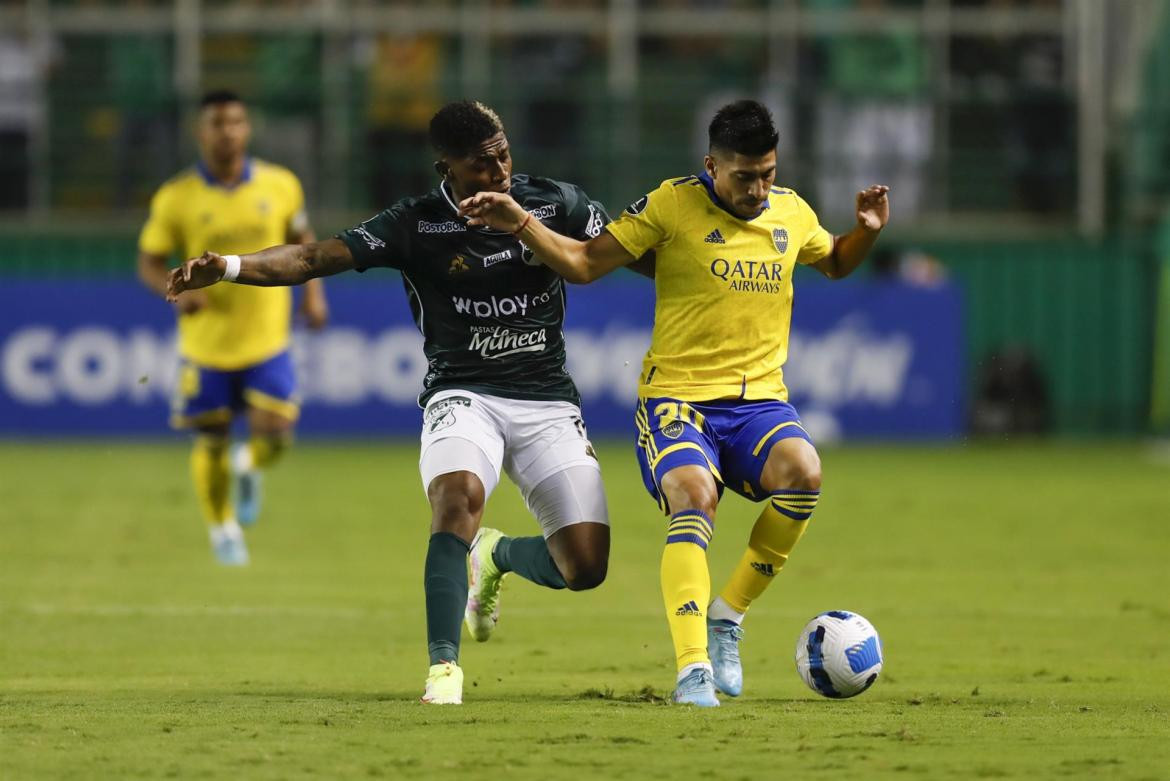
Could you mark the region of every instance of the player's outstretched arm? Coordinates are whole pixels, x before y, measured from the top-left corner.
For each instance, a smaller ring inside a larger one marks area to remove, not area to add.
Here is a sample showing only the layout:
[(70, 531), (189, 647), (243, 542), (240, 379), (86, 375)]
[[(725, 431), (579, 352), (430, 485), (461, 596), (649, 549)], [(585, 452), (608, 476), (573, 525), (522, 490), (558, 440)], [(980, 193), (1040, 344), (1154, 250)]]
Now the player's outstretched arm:
[(579, 284), (591, 282), (620, 267), (630, 264), (636, 260), (611, 234), (604, 230), (596, 238), (583, 242), (557, 233), (535, 219), (508, 194), (492, 192), (482, 192), (463, 201), (460, 205), (460, 212), (469, 218), (469, 224), (488, 226), (496, 230), (507, 231), (518, 237), (532, 250), (538, 260), (552, 268), (567, 281)]
[(874, 185), (856, 194), (856, 209), (857, 225), (847, 234), (834, 237), (832, 252), (825, 258), (812, 265), (829, 279), (838, 279), (848, 276), (862, 263), (890, 218), (888, 194), (889, 187), (882, 185)]
[[(239, 257), (238, 275), (231, 281), (257, 286), (290, 286), (300, 284), (312, 279), (331, 275), (355, 268), (354, 259), (348, 247), (339, 239), (332, 238), (323, 241), (302, 245), (282, 245)], [(173, 302), (183, 291), (206, 287), (222, 280), (228, 269), (227, 257), (211, 252), (205, 252), (202, 256), (187, 261), (169, 273), (166, 297)]]
[(180, 297), (170, 296), (168, 292), (169, 271), (167, 267), (167, 260), (165, 256), (144, 252), (140, 250), (138, 255), (137, 264), (138, 276), (145, 286), (153, 292), (175, 304), (179, 314), (192, 314), (204, 308), (207, 304), (206, 295), (198, 291), (190, 291)]

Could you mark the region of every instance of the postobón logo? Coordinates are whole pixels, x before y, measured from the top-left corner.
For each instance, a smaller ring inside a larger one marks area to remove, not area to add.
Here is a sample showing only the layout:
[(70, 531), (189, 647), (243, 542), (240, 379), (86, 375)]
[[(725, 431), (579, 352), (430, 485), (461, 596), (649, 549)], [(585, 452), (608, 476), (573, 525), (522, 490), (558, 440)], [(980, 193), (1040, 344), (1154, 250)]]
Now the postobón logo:
[(463, 223), (451, 221), (439, 222), (420, 221), (417, 224), (417, 231), (422, 234), (445, 234), (466, 232), (466, 227)]

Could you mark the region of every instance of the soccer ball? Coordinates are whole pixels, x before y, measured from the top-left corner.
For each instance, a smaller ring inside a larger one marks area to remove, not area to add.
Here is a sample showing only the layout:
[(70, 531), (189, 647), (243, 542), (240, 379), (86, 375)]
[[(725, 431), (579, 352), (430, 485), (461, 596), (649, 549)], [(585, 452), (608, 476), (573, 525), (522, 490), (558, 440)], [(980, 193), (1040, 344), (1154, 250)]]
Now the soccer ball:
[(877, 632), (870, 622), (858, 614), (845, 611), (836, 610), (822, 613), (811, 620), (802, 631), (796, 647), (796, 664), (798, 672), (809, 687), (817, 693), (829, 698), (848, 698), (864, 692), (875, 682), (883, 666), (882, 644)]

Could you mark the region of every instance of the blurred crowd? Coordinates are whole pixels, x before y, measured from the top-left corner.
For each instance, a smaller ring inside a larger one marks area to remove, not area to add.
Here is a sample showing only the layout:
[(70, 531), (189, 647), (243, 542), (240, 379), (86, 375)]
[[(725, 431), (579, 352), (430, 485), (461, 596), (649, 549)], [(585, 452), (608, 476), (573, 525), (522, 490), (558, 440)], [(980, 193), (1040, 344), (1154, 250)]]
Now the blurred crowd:
[[(616, 105), (607, 91), (607, 37), (598, 33), (493, 35), (482, 97), (499, 108), (526, 168), (588, 184), (606, 181), (607, 169), (634, 163), (644, 184), (696, 167), (709, 114), (725, 100), (750, 94), (773, 106), (781, 131), (782, 179), (808, 193), (828, 210), (848, 205), (859, 185), (880, 181), (892, 185), (900, 215), (908, 218), (930, 211), (1011, 211), (1056, 215), (1071, 210), (1075, 181), (1075, 100), (1064, 41), (1057, 33), (1018, 32), (1009, 27), (988, 35), (925, 35), (914, 14), (883, 17), (884, 11), (924, 9), (925, 0), (799, 0), (810, 15), (852, 9), (873, 17), (875, 24), (834, 36), (792, 32), (781, 57), (764, 37), (726, 34), (717, 27), (663, 37), (638, 37), (636, 95)], [(321, 33), (273, 32), (265, 35), (212, 33), (202, 38), (202, 87), (235, 87), (252, 102), (256, 124), (256, 152), (296, 168), (311, 198), (337, 208), (367, 208), (426, 188), (433, 179), (425, 139), (427, 121), (444, 100), (463, 96), (462, 41), (457, 35), (361, 34), (327, 44)], [(21, 209), (29, 205), (38, 172), (49, 170), (49, 205), (76, 208), (139, 208), (154, 188), (193, 155), (182, 124), (190, 109), (176, 92), (174, 37), (147, 33), (40, 35), (9, 27), (0, 36), (0, 209)], [(655, 0), (638, 5), (645, 10), (760, 8), (768, 3), (727, 0)], [(1061, 10), (1061, 0), (951, 0), (952, 8)], [(609, 7), (605, 0), (497, 0), (488, 5), (554, 10)], [(251, 5), (293, 12), (317, 4), (307, 0), (253, 0)], [(338, 196), (323, 195), (322, 179), (340, 175), (346, 184)], [(457, 11), (460, 2), (396, 4)], [(127, 0), (132, 7), (167, 7), (166, 1)], [(632, 162), (622, 143), (633, 138), (641, 150)], [(321, 150), (340, 141), (346, 154), (331, 156)], [(97, 0), (75, 0), (64, 5), (103, 7)], [(613, 131), (633, 124), (633, 136)], [(208, 0), (206, 13), (223, 4)], [(325, 128), (340, 121), (341, 133)]]

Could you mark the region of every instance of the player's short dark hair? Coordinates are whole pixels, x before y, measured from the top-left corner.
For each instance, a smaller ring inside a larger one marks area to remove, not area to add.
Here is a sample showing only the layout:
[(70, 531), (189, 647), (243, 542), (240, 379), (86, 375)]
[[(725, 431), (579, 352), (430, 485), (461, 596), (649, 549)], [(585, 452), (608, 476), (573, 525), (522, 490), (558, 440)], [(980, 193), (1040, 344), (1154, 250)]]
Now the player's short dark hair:
[(770, 111), (762, 104), (753, 100), (743, 99), (724, 106), (717, 111), (709, 126), (709, 150), (739, 153), (748, 156), (762, 156), (775, 149), (779, 139)]
[(217, 106), (229, 103), (244, 103), (242, 97), (235, 91), (228, 89), (215, 89), (204, 93), (200, 100), (199, 107), (201, 109), (211, 106)]
[(443, 106), (431, 119), (429, 127), (429, 140), (432, 146), (442, 156), (461, 157), (467, 155), (488, 139), (504, 130), (503, 124), (499, 117), (491, 108), (477, 101), (458, 101)]

